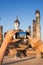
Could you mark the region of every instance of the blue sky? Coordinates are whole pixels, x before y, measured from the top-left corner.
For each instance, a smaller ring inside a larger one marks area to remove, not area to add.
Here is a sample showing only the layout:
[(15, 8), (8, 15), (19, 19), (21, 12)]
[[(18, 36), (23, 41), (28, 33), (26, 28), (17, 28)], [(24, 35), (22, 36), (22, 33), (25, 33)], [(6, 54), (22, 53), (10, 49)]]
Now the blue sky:
[(16, 21), (16, 17), (17, 15), (20, 22), (20, 28), (24, 30), (28, 30), (27, 29), (30, 24), (32, 28), (32, 20), (35, 19), (35, 12), (36, 10), (40, 10), (40, 18), (41, 16), (40, 21), (41, 25), (41, 29), (42, 41), (43, 39), (43, 0), (0, 0), (0, 14), (1, 20), (0, 21), (0, 25), (3, 25), (3, 32), (13, 29), (14, 29), (14, 24), (13, 26), (15, 19)]

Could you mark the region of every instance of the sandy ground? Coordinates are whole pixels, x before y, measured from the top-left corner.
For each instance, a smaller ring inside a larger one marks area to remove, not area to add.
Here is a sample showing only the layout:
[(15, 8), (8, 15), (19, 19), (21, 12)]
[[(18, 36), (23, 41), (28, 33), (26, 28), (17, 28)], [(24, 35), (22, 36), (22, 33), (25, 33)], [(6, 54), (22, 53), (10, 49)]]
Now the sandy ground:
[(38, 59), (34, 58), (28, 58), (18, 59), (20, 58), (16, 59), (12, 58), (8, 59), (10, 58), (5, 58), (3, 62), (3, 65), (39, 65), (37, 64), (42, 65), (43, 65), (43, 58), (36, 58)]

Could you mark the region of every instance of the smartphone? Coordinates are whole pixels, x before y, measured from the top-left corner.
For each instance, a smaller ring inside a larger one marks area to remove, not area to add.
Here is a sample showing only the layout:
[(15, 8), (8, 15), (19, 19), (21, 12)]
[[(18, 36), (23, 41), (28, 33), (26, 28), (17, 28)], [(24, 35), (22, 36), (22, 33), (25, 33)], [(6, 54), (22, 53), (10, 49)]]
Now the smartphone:
[(29, 35), (29, 32), (17, 32), (16, 35), (16, 39), (27, 39), (27, 35)]

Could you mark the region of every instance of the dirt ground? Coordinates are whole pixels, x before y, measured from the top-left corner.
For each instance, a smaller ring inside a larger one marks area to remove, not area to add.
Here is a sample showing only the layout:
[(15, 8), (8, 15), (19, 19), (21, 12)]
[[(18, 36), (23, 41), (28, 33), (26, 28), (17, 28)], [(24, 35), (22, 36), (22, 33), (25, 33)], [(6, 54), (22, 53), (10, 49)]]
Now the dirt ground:
[(42, 65), (43, 65), (43, 58), (36, 58), (38, 59), (34, 58), (28, 58), (18, 59), (20, 58), (16, 59), (13, 58), (9, 59), (4, 59), (3, 64), (4, 65), (39, 65), (37, 64)]

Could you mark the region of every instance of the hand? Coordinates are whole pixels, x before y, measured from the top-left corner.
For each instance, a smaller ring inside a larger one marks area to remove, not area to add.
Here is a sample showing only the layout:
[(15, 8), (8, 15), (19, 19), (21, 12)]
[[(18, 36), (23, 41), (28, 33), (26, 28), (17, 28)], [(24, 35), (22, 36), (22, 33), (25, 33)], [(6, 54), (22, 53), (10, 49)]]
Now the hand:
[(42, 44), (41, 40), (34, 38), (29, 37), (31, 36), (27, 36), (29, 40), (28, 40), (32, 46), (32, 47), (37, 48), (41, 45), (42, 45)]
[[(7, 33), (4, 40), (5, 41), (9, 43), (11, 42), (11, 39), (13, 41), (12, 39), (13, 35), (17, 33), (17, 31), (11, 30), (8, 32)], [(19, 39), (14, 39), (14, 43), (15, 42), (21, 40)]]
[[(12, 38), (14, 34), (16, 34), (17, 31), (12, 30), (8, 32), (7, 33), (4, 39), (4, 40), (0, 49), (0, 65), (2, 65), (3, 60), (6, 49)], [(21, 39), (15, 39), (14, 42), (16, 42), (20, 40)]]

